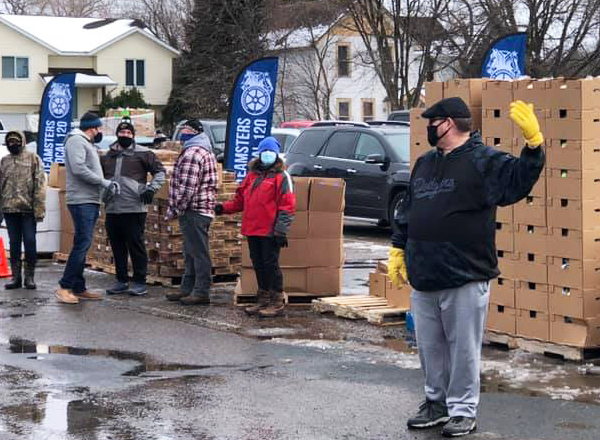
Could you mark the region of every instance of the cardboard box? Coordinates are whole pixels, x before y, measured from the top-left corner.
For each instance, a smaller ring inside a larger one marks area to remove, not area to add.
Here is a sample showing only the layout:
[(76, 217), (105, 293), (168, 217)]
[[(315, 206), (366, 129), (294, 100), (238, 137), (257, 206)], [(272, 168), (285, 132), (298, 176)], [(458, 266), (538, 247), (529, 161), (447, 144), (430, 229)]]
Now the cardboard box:
[[(514, 122), (510, 119), (508, 108), (482, 108), (482, 132), (486, 139), (489, 137), (494, 138), (506, 138), (511, 139), (516, 136), (513, 132)], [(512, 147), (510, 151), (512, 154)]]
[(66, 204), (66, 192), (62, 190), (59, 194), (60, 206), (61, 230), (62, 232), (66, 232), (74, 235), (74, 227), (72, 218)]
[(551, 110), (549, 114), (549, 118), (547, 122), (545, 136), (551, 139), (592, 139), (600, 137), (600, 108), (595, 110), (570, 110), (572, 109)]
[[(307, 268), (282, 268), (283, 281), (284, 285), (284, 291), (289, 292), (307, 292), (308, 285), (307, 282)], [(241, 277), (241, 283), (242, 293), (256, 293), (258, 289), (258, 286), (254, 269), (248, 268), (242, 268)]]
[(521, 224), (539, 226), (547, 226), (546, 211), (546, 201), (543, 197), (527, 196), (527, 197), (514, 205), (514, 222)]
[(600, 261), (596, 260), (578, 260), (566, 258), (554, 257), (548, 257), (548, 284), (580, 289), (597, 289), (600, 284)]
[(483, 123), (484, 127), (482, 132), (485, 137), (485, 144), (492, 147), (496, 149), (510, 154), (514, 154), (515, 143), (515, 139), (511, 137), (506, 137), (498, 136), (492, 133), (488, 134), (485, 130), (486, 130), (485, 123), (485, 117)]
[(550, 86), (549, 81), (530, 79), (526, 79), (513, 82), (513, 100), (521, 100), (528, 103), (532, 103), (534, 105), (534, 109), (545, 109), (549, 108), (549, 95), (547, 90)]
[(600, 168), (600, 139), (580, 140), (570, 140), (563, 137), (559, 139), (546, 140), (546, 166), (549, 168), (573, 170), (596, 170)]
[(568, 258), (579, 260), (594, 259), (600, 258), (600, 228), (582, 231), (565, 228), (550, 228), (550, 232), (547, 238), (547, 252), (549, 256)]
[(549, 315), (543, 312), (531, 310), (518, 310), (516, 314), (516, 332), (517, 336), (545, 341), (549, 340), (550, 331), (549, 322)]
[(518, 281), (516, 284), (515, 299), (516, 309), (533, 310), (547, 313), (549, 310), (549, 288), (548, 284), (528, 281)]
[(309, 218), (308, 211), (296, 211), (294, 219), (291, 224), (288, 236), (288, 238), (308, 238), (309, 222)]
[(482, 129), (482, 114), (483, 112), (481, 107), (479, 106), (471, 106), (469, 107), (472, 117), (471, 115), (472, 125), (471, 130), (477, 130), (481, 131)]
[(556, 109), (566, 109), (591, 110), (600, 108), (600, 79), (595, 78), (575, 79), (556, 78), (549, 81), (548, 99), (549, 103), (549, 108)]
[(508, 252), (501, 250), (497, 251), (498, 255), (498, 267), (502, 275), (507, 278), (511, 279), (515, 279), (517, 274), (516, 270), (516, 266), (519, 260), (519, 254), (514, 252)]
[(494, 304), (501, 305), (506, 307), (515, 308), (515, 288), (516, 284), (515, 280), (501, 276), (491, 281), (490, 298), (490, 302)]
[[(288, 239), (288, 248), (282, 248), (280, 254), (280, 265), (283, 267), (304, 267), (315, 266), (318, 264), (313, 264), (310, 259), (308, 248), (309, 248), (308, 239)], [(334, 264), (330, 264), (330, 266), (335, 266)]]
[(474, 79), (452, 79), (445, 82), (443, 91), (444, 95), (444, 98), (455, 97), (460, 97), (470, 107), (482, 107), (482, 85), (485, 80), (480, 78)]
[(549, 301), (549, 313), (552, 315), (564, 315), (579, 319), (593, 318), (600, 315), (600, 292), (595, 289), (584, 290), (559, 286), (550, 286)]
[(312, 178), (310, 187), (309, 208), (310, 211), (336, 212), (343, 212), (345, 204), (344, 202), (345, 192), (345, 182), (343, 179), (333, 178)]
[(515, 278), (520, 281), (524, 281), (547, 284), (548, 282), (548, 264), (546, 254), (525, 253), (521, 253), (519, 261), (515, 266), (515, 271), (516, 273)]
[(298, 177), (294, 176), (292, 179), (293, 181), (295, 197), (296, 197), (296, 211), (307, 211), (309, 203), (309, 195), (311, 178), (307, 177)]
[(337, 295), (341, 294), (342, 278), (342, 271), (340, 267), (312, 267), (307, 269), (307, 291), (312, 294), (333, 295)]
[(513, 228), (512, 224), (504, 223), (496, 222), (496, 246), (498, 250), (509, 252), (514, 252), (514, 235)]
[(158, 200), (169, 200), (169, 196), (170, 178), (167, 178), (164, 182), (160, 188), (156, 193), (154, 197)]
[(592, 229), (600, 225), (600, 202), (593, 200), (586, 200), (582, 201), (564, 198), (549, 198), (548, 209), (547, 207), (548, 226), (555, 228), (563, 228), (581, 230)]
[(575, 319), (570, 317), (559, 315), (551, 315), (550, 320), (550, 341), (554, 343), (561, 344), (570, 345), (578, 347), (596, 347), (600, 345), (600, 317), (590, 318), (583, 320)]
[(546, 254), (547, 250), (547, 246), (548, 228), (544, 226), (526, 225), (517, 225), (515, 235), (515, 249), (517, 252), (524, 253)]
[(516, 314), (514, 308), (496, 304), (490, 302), (489, 306), (487, 322), (487, 329), (503, 333), (514, 335), (516, 331)]
[(369, 296), (375, 296), (385, 298), (385, 292), (387, 279), (387, 275), (382, 273), (374, 272), (369, 274)]
[(410, 309), (410, 296), (412, 288), (407, 284), (406, 284), (399, 288), (394, 285), (389, 280), (386, 282), (385, 295), (388, 302), (388, 305), (393, 307)]
[(513, 100), (513, 81), (495, 80), (488, 80), (482, 83), (482, 107), (489, 109), (509, 109), (510, 104)]
[(58, 188), (66, 191), (66, 166), (62, 163), (52, 163), (51, 165), (49, 178), (48, 181), (48, 186), (54, 188)]
[(497, 207), (496, 217), (496, 221), (502, 223), (506, 223), (511, 224), (514, 222), (513, 213), (514, 212), (513, 205), (509, 205), (511, 206), (503, 207)]
[(415, 164), (418, 158), (424, 154), (430, 151), (432, 147), (429, 144), (426, 135), (420, 135), (411, 133), (410, 140), (410, 161), (411, 167)]
[[(427, 131), (428, 119), (422, 117), (421, 114), (427, 109), (419, 107), (415, 107), (410, 110), (410, 119), (411, 137), (413, 133), (419, 135), (417, 136), (426, 137), (427, 135)], [(443, 83), (436, 83), (441, 85)]]
[(308, 218), (308, 235), (310, 238), (337, 239), (341, 239), (343, 236), (343, 212), (326, 212), (310, 211)]
[[(437, 82), (433, 81), (431, 82), (426, 82), (424, 86), (425, 88), (425, 97), (428, 108), (434, 104), (444, 98), (444, 88), (445, 84), (442, 82)], [(411, 125), (412, 128), (412, 122)]]
[(311, 238), (306, 240), (307, 250), (303, 257), (298, 256), (294, 262), (304, 262), (306, 267), (339, 267), (343, 266), (344, 259), (343, 244), (343, 239), (315, 239)]
[(600, 180), (598, 170), (588, 170), (582, 171), (578, 170), (558, 169), (547, 169), (547, 179), (548, 195), (553, 198), (558, 199), (564, 198), (574, 200), (592, 200), (600, 198)]

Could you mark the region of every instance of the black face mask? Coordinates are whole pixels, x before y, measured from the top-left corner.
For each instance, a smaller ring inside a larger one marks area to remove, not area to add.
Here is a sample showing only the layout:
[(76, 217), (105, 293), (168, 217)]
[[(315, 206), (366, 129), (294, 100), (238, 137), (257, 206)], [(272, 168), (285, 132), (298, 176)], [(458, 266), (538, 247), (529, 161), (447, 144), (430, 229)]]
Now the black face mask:
[(98, 132), (95, 136), (93, 140), (94, 143), (96, 144), (100, 143), (103, 138), (103, 136), (102, 132)]
[(438, 136), (437, 131), (437, 129), (441, 124), (437, 125), (428, 125), (427, 128), (427, 135), (430, 146), (435, 147), (436, 147), (440, 139), (441, 139), (447, 134), (450, 129), (449, 127), (441, 136)]
[(133, 139), (129, 137), (125, 136), (118, 136), (117, 139), (120, 146), (125, 149), (129, 148), (133, 142)]
[(9, 143), (7, 146), (7, 148), (11, 154), (16, 155), (20, 153), (21, 149), (21, 145), (14, 143)]

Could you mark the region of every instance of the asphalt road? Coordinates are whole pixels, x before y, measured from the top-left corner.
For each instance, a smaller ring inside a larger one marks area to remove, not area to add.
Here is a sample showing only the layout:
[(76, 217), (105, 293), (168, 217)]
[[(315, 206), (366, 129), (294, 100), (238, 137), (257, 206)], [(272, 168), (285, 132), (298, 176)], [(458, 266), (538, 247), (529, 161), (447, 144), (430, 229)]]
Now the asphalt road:
[[(231, 306), (231, 286), (215, 288), (212, 307), (186, 308), (164, 301), (165, 288), (153, 287), (145, 298), (116, 297), (72, 306), (57, 304), (51, 296), (63, 266), (45, 262), (39, 273), (38, 291), (0, 291), (0, 439), (156, 440), (177, 439), (311, 439), (440, 439), (437, 429), (424, 432), (406, 431), (405, 421), (421, 401), (422, 380), (416, 351), (407, 344), (402, 328), (381, 328), (313, 313), (307, 308), (291, 308), (284, 317), (273, 320), (256, 320)], [(600, 439), (600, 377), (593, 375), (594, 365), (582, 366), (515, 351), (509, 353), (486, 349), (483, 367), (483, 391), (478, 430), (471, 439)], [(350, 221), (346, 229), (346, 255), (351, 267), (345, 269), (344, 286), (346, 293), (366, 293), (365, 276), (378, 259), (386, 258), (389, 232)], [(88, 273), (91, 288), (104, 288), (113, 281), (107, 274)]]

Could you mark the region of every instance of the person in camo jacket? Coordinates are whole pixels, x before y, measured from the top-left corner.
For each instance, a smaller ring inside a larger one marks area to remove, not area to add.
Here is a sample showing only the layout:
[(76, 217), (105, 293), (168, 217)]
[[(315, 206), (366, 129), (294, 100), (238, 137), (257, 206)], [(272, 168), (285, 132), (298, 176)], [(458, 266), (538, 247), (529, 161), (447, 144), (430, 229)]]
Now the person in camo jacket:
[(24, 244), (25, 252), (25, 277), (24, 284), (26, 289), (36, 289), (34, 278), (37, 252), (36, 243), (37, 222), (41, 222), (45, 215), (45, 197), (46, 181), (42, 161), (38, 155), (25, 150), (25, 137), (23, 133), (16, 131), (12, 131), (6, 134), (5, 141), (10, 154), (2, 158), (0, 165), (0, 199), (1, 215), (6, 221), (10, 244), (10, 262), (12, 273), (12, 280), (5, 285), (5, 289), (17, 289), (23, 286), (22, 276), (21, 245)]

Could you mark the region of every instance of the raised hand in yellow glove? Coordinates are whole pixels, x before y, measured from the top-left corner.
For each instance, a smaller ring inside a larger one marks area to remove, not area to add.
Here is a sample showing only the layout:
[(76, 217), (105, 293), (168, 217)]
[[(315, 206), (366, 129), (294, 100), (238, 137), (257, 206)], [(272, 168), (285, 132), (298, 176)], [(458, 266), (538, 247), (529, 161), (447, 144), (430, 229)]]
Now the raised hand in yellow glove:
[(398, 287), (404, 285), (408, 280), (404, 256), (404, 252), (402, 249), (391, 247), (389, 251), (388, 268), (388, 275), (392, 283)]
[(510, 117), (520, 128), (522, 130), (523, 136), (527, 143), (531, 148), (535, 148), (542, 144), (544, 140), (543, 136), (540, 130), (539, 123), (533, 109), (533, 104), (527, 104), (522, 101), (518, 100), (510, 103)]

